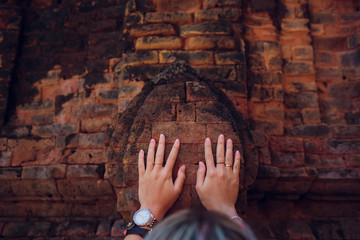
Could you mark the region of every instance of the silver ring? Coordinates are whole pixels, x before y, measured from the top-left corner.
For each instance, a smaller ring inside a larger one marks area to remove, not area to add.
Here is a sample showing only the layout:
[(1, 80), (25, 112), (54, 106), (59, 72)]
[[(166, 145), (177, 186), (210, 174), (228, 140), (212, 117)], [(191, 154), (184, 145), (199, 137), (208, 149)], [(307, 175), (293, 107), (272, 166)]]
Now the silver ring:
[(215, 162), (218, 164), (225, 164), (224, 161), (218, 161), (220, 162)]

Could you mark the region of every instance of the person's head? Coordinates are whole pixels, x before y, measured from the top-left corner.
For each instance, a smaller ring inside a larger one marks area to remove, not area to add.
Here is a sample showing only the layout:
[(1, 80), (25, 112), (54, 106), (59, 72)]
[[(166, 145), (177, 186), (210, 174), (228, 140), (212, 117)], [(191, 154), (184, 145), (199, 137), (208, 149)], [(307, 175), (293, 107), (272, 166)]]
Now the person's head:
[(247, 226), (241, 227), (228, 219), (214, 212), (208, 211), (201, 212), (189, 210), (183, 210), (168, 217), (154, 227), (148, 236), (144, 240), (239, 240), (251, 240), (256, 239), (251, 231)]

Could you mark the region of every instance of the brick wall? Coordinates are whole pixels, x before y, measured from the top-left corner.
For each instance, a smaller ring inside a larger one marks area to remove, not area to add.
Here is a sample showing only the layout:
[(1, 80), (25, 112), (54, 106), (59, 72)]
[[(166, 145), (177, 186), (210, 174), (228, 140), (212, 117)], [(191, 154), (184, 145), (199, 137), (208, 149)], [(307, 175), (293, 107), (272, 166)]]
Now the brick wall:
[(360, 239), (359, 225), (360, 111), (360, 4), (355, 0), (267, 0), (242, 1), (238, 0), (145, 1), (105, 0), (86, 1), (54, 0), (13, 1), (6, 0), (0, 2), (0, 120), (2, 124), (0, 132), (0, 231), (3, 238), (41, 239), (52, 237), (122, 238), (121, 230), (125, 222), (116, 210), (121, 196), (109, 180), (108, 148), (115, 140), (113, 132), (121, 133), (118, 123), (129, 104), (148, 81), (174, 62), (186, 62), (213, 83), (214, 87), (224, 92), (249, 125), (256, 149), (259, 165), (256, 180), (247, 192), (247, 206), (245, 216), (257, 233), (267, 239)]

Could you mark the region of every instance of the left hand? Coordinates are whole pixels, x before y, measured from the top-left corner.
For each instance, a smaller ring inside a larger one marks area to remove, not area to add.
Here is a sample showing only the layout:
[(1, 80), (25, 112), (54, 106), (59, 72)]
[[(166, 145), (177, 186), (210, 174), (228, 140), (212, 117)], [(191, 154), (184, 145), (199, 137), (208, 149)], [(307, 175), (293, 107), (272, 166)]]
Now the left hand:
[(179, 168), (175, 182), (172, 179), (172, 172), (179, 149), (180, 145), (180, 141), (177, 138), (172, 148), (164, 167), (163, 166), (165, 147), (165, 136), (161, 133), (159, 140), (158, 148), (155, 156), (155, 140), (151, 139), (149, 146), (146, 162), (146, 167), (145, 169), (144, 156), (144, 152), (142, 149), (139, 154), (138, 164), (139, 176), (139, 198), (141, 209), (145, 208), (150, 210), (150, 211), (158, 221), (162, 220), (164, 216), (169, 209), (175, 203), (181, 192), (185, 178), (185, 167), (184, 165)]

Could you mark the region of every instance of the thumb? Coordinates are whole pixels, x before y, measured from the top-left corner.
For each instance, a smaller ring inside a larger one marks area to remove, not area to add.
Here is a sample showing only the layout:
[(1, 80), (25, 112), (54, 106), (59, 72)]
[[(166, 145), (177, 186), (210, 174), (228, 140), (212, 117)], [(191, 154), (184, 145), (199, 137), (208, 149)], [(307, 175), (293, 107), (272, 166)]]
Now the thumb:
[(185, 179), (185, 169), (186, 169), (185, 165), (184, 165), (180, 167), (177, 174), (177, 178), (175, 179), (174, 186), (175, 191), (180, 192), (181, 192)]
[(203, 185), (205, 178), (206, 169), (205, 165), (201, 160), (199, 163), (199, 167), (197, 172), (196, 185), (196, 186), (200, 187), (199, 186)]

